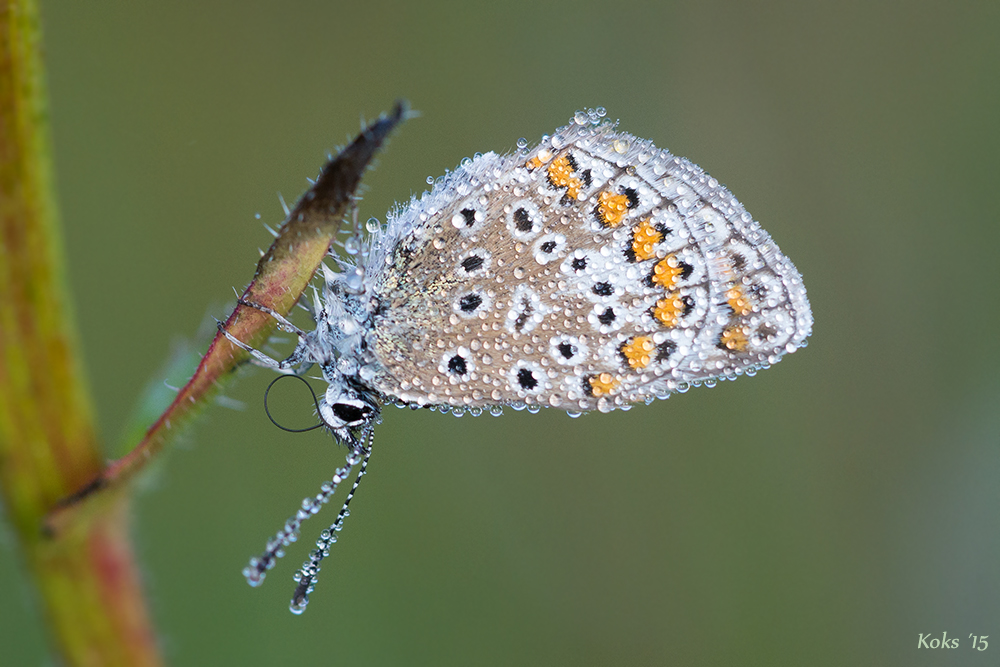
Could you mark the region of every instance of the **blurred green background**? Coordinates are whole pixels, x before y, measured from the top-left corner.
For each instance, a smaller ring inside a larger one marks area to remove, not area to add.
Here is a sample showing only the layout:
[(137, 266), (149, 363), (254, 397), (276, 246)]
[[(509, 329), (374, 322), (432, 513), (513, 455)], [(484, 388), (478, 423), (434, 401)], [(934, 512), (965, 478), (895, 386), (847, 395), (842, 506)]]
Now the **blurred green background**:
[[(172, 664), (550, 665), (986, 665), (1000, 653), (1000, 334), (998, 188), (1000, 158), (1000, 4), (994, 2), (698, 3), (75, 2), (42, 0), (55, 150), (72, 297), (102, 433), (113, 457), (138, 394), (169, 377), (162, 367), (177, 340), (192, 339), (208, 315), (223, 315), (271, 239), (255, 217), (275, 225), (282, 216), (276, 193), (294, 201), (329, 152), (401, 96), (423, 115), (400, 128), (370, 176), (361, 214), (379, 216), (475, 151), (510, 150), (522, 135), (534, 143), (583, 107), (603, 105), (622, 128), (694, 160), (730, 187), (797, 265), (805, 279), (817, 322), (810, 346), (765, 373), (624, 412), (571, 419), (559, 411), (462, 418), (387, 409), (367, 480), (304, 617), (287, 612), (293, 574), (333, 508), (320, 516), (260, 590), (249, 589), (239, 570), (343, 458), (323, 434), (292, 435), (271, 427), (259, 405), (270, 372), (250, 371), (226, 391), (247, 409), (211, 408), (147, 481), (135, 504), (133, 533), (165, 653)], [(37, 602), (7, 528), (0, 531), (0, 639), (4, 665), (50, 664)], [(919, 633), (961, 638), (957, 651), (916, 649)], [(969, 634), (992, 636), (986, 653), (971, 650)]]

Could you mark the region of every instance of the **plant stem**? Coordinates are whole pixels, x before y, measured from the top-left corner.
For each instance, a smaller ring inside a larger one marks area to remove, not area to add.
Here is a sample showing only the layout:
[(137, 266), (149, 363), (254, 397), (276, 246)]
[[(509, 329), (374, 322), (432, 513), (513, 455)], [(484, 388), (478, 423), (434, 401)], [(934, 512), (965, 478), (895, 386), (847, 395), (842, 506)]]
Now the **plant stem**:
[[(408, 115), (405, 103), (397, 102), (392, 112), (381, 117), (361, 132), (354, 141), (326, 163), (310, 189), (302, 195), (281, 226), (273, 243), (260, 259), (253, 279), (240, 298), (240, 302), (221, 328), (238, 340), (252, 346), (266, 340), (275, 328), (275, 319), (247, 303), (263, 306), (285, 316), (296, 304), (329, 250), (332, 241), (342, 226), (364, 172), (391, 132)], [(59, 502), (46, 519), (46, 530), (57, 535), (101, 513), (108, 504), (116, 502), (129, 485), (208, 401), (228, 379), (234, 369), (248, 358), (248, 354), (228, 340), (220, 330), (192, 376), (160, 417), (150, 426), (142, 440), (126, 455), (114, 461)]]
[(60, 499), (100, 474), (102, 457), (95, 434), (87, 390), (76, 352), (76, 343), (66, 295), (58, 217), (52, 180), (37, 8), (35, 0), (0, 0), (0, 491), (26, 563), (38, 586), (51, 637), (64, 662), (71, 665), (159, 665), (159, 658), (126, 531), (127, 504), (123, 496), (87, 525), (51, 537), (42, 530), (44, 517)]

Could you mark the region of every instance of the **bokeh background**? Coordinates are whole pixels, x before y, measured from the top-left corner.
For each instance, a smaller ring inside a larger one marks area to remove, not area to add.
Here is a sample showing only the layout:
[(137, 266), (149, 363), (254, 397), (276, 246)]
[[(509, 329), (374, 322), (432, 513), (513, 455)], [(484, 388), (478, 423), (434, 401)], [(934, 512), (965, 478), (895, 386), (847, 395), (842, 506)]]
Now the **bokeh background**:
[[(987, 665), (1000, 653), (1000, 334), (998, 188), (1000, 169), (1000, 4), (989, 2), (504, 2), (78, 2), (42, 1), (57, 171), (73, 305), (108, 457), (115, 456), (138, 397), (148, 385), (182, 382), (163, 366), (181, 341), (194, 342), (208, 315), (223, 316), (270, 240), (261, 224), (282, 219), (277, 192), (293, 202), (329, 152), (400, 96), (423, 114), (399, 129), (368, 179), (361, 214), (379, 216), (475, 151), (512, 149), (520, 136), (536, 142), (582, 107), (604, 105), (622, 128), (694, 160), (730, 187), (800, 268), (817, 318), (810, 345), (767, 372), (625, 412), (571, 419), (558, 410), (465, 418), (387, 409), (367, 480), (304, 617), (287, 612), (292, 576), (325, 520), (319, 517), (260, 589), (250, 590), (239, 573), (247, 560), (343, 458), (323, 434), (292, 435), (273, 428), (259, 406), (269, 372), (247, 371), (225, 394), (247, 408), (212, 407), (149, 476), (134, 505), (134, 537), (164, 650), (172, 664), (550, 665)], [(0, 531), (0, 645), (5, 665), (52, 664), (34, 594), (6, 527)], [(957, 651), (916, 649), (919, 633), (960, 638)], [(992, 636), (986, 653), (972, 650), (969, 634)]]

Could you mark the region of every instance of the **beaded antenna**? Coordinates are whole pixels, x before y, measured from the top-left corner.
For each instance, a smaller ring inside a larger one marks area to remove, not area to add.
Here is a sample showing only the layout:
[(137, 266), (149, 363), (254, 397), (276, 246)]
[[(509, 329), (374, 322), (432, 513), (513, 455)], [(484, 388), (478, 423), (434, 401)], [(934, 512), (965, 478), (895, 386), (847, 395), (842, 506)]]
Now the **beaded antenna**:
[(576, 113), (570, 123), (529, 150), (523, 138), (513, 154), (480, 154), (433, 182), (433, 189), (389, 214), (385, 225), (371, 218), (364, 233), (358, 226), (344, 242), (345, 256), (330, 252), (337, 270), (322, 266), (322, 287), (313, 290), (315, 329), (306, 332), (272, 310), (251, 303), (299, 336), (297, 347), (286, 360), (277, 361), (226, 334), (233, 343), (249, 351), (257, 362), (283, 373), (301, 372), (316, 364), (328, 386), (317, 407), (322, 424), (348, 449), (346, 464), (285, 525), (243, 572), (255, 587), (298, 535), (302, 521), (316, 513), (357, 466), (358, 474), (340, 512), (298, 572), (290, 610), (304, 612), (321, 566), (349, 513), (347, 508), (366, 470), (382, 405), (388, 403), (457, 413), (558, 407), (573, 415), (592, 410), (606, 412), (762, 370), (804, 345), (814, 322), (799, 272), (730, 192), (693, 163), (616, 129), (600, 108)]

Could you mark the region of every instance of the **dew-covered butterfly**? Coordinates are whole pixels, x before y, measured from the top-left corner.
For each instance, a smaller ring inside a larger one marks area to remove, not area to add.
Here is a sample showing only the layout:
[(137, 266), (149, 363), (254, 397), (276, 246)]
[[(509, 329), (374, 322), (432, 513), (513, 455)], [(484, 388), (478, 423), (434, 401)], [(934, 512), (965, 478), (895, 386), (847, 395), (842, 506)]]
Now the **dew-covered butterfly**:
[(257, 305), (299, 336), (295, 351), (280, 363), (228, 336), (262, 364), (287, 373), (318, 365), (327, 387), (317, 406), (322, 423), (348, 450), (347, 462), (315, 497), (309, 499), (243, 572), (251, 586), (259, 584), (285, 548), (297, 538), (302, 521), (318, 511), (356, 466), (361, 469), (339, 515), (297, 574), (291, 610), (303, 612), (321, 564), (336, 538), (371, 454), (374, 428), (385, 403), (463, 413), (554, 407), (576, 414), (593, 410), (605, 412), (764, 369), (805, 344), (813, 322), (802, 279), (792, 264), (728, 190), (693, 163), (619, 130), (598, 109), (578, 112), (568, 124), (529, 149), (523, 139), (510, 155), (481, 154), (434, 181), (432, 189), (344, 241), (345, 253), (330, 252), (334, 269), (322, 266), (321, 287), (314, 291), (314, 330), (305, 332), (277, 313)]

